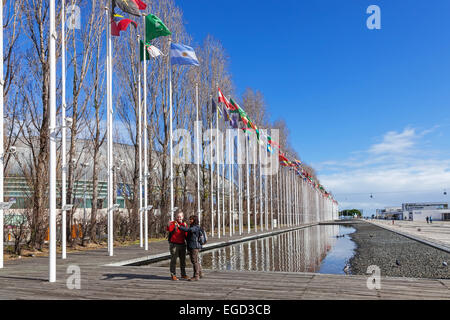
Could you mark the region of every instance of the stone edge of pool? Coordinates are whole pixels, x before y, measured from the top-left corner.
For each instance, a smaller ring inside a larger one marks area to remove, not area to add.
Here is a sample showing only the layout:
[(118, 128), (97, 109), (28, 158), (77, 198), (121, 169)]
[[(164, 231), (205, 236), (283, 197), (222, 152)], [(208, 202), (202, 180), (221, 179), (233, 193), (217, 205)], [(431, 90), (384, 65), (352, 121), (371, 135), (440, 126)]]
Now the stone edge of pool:
[[(270, 231), (265, 233), (249, 236), (244, 237), (237, 239), (225, 241), (217, 242), (205, 245), (202, 250), (202, 252), (212, 250), (218, 248), (225, 247), (239, 243), (258, 239), (272, 236), (283, 233), (289, 232), (314, 226), (322, 224), (320, 223), (312, 223), (287, 229), (276, 231)], [(171, 254), (168, 252), (163, 253), (157, 254), (116, 262), (104, 265), (104, 266), (109, 267), (134, 266), (138, 266), (145, 265), (169, 259)], [(325, 224), (340, 224), (336, 223), (329, 222)]]

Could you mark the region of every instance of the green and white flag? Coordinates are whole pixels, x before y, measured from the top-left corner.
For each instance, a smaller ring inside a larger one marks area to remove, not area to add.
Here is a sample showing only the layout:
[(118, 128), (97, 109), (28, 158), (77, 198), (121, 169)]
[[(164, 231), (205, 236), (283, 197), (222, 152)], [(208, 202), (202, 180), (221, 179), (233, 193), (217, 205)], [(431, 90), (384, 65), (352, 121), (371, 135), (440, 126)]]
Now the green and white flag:
[(148, 43), (144, 45), (144, 43), (141, 39), (140, 42), (140, 61), (143, 61), (144, 59), (144, 49), (145, 47), (145, 52), (146, 60), (150, 60), (151, 58), (155, 58), (161, 55), (165, 56), (164, 55), (158, 48)]

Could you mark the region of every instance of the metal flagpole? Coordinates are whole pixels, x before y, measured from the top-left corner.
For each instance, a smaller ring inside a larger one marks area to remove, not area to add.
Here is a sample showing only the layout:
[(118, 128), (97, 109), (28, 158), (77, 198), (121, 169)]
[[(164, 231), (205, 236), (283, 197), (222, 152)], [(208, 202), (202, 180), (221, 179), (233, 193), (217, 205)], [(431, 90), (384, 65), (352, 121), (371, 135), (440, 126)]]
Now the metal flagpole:
[[(55, 29), (55, 0), (50, 0), (49, 20), (50, 24), (49, 31), (50, 35), (49, 46), (49, 106), (50, 124), (49, 122), (50, 142), (49, 169), (49, 282), (56, 282), (56, 39), (57, 37)], [(3, 170), (3, 165), (0, 169)]]
[(285, 218), (286, 224), (289, 228), (290, 225), (289, 220), (289, 212), (290, 214), (289, 205), (289, 192), (288, 175), (288, 171), (286, 168), (285, 173), (285, 187), (286, 205), (286, 214)]
[(292, 194), (292, 206), (293, 210), (292, 217), (292, 225), (295, 226), (296, 224), (296, 193), (295, 182), (295, 178), (293, 174), (293, 170), (291, 169), (290, 169), (291, 171), (290, 176), (291, 176)]
[[(3, 133), (4, 129), (4, 101), (3, 97), (4, 87), (3, 64), (3, 0), (0, 0), (0, 59), (0, 202), (4, 202), (4, 154), (5, 156), (4, 149)], [(4, 252), (4, 244), (3, 240), (4, 232), (4, 210), (0, 208), (0, 269), (4, 267), (4, 260), (3, 256)]]
[(261, 231), (265, 230), (264, 229), (263, 224), (263, 210), (262, 191), (262, 171), (261, 166), (262, 160), (261, 162), (262, 153), (262, 149), (259, 145), (258, 147), (259, 165), (259, 212)]
[(298, 182), (297, 175), (294, 170), (293, 175), (294, 173), (295, 189), (295, 224), (298, 225), (299, 219), (298, 221), (299, 216), (298, 203)]
[[(170, 186), (171, 198), (170, 203), (171, 221), (175, 220), (174, 219), (174, 200), (173, 179), (173, 141), (172, 125), (173, 127), (172, 118), (172, 69), (170, 59), (170, 53), (169, 55), (169, 90), (170, 122)], [(171, 40), (169, 37), (169, 49), (170, 51), (171, 44)]]
[(296, 223), (297, 210), (296, 201), (296, 190), (295, 175), (292, 169), (291, 170), (292, 185), (293, 189), (293, 224), (295, 227)]
[(249, 138), (247, 134), (245, 136), (245, 141), (246, 141), (244, 146), (246, 150), (246, 155), (245, 153), (246, 159), (246, 187), (247, 207), (247, 224), (248, 234), (250, 234), (250, 207), (250, 193), (249, 186), (250, 188), (249, 178), (250, 180), (249, 173), (249, 158), (248, 160), (249, 154)]
[(232, 235), (232, 213), (233, 215), (232, 208), (232, 194), (233, 190), (232, 186), (233, 178), (232, 155), (231, 135), (227, 133), (228, 139), (228, 148), (229, 170), (229, 175), (228, 173), (229, 179), (229, 232), (230, 238)]
[(219, 119), (218, 115), (219, 111), (219, 105), (217, 105), (216, 112), (216, 161), (217, 183), (217, 189), (216, 191), (217, 195), (216, 200), (217, 198), (217, 213), (218, 233), (218, 237), (220, 240), (221, 232), (221, 226), (220, 207), (220, 173), (219, 175), (220, 168), (220, 164), (219, 166), (220, 160), (220, 151), (219, 144), (220, 146), (219, 131)]
[(280, 192), (282, 201), (281, 202), (281, 218), (283, 227), (285, 227), (285, 203), (286, 205), (285, 196), (285, 188), (284, 190), (285, 185), (283, 177), (284, 177), (284, 171), (282, 167), (280, 167), (281, 174), (280, 179)]
[(107, 27), (107, 151), (107, 163), (108, 191), (108, 245), (109, 255), (113, 257), (113, 211), (115, 207), (113, 201), (113, 138), (112, 133), (113, 129), (112, 93), (112, 49), (111, 30), (110, 26), (111, 20), (111, 15), (109, 14), (109, 10), (107, 7), (106, 12), (107, 17), (106, 21)]
[(258, 144), (256, 141), (256, 143), (253, 147), (254, 154), (253, 155), (253, 189), (254, 207), (253, 205), (254, 211), (254, 225), (255, 233), (256, 233), (258, 228), (257, 223), (257, 203), (256, 184), (256, 160), (257, 148)]
[[(231, 171), (232, 191), (231, 196), (232, 202), (231, 200), (232, 205), (231, 210), (231, 218), (230, 223), (232, 231), (231, 230), (231, 235), (234, 235), (235, 231), (235, 194), (234, 173), (234, 163), (235, 155), (234, 157), (235, 152), (234, 145), (234, 134), (232, 140), (230, 136), (230, 140), (231, 146), (230, 144), (231, 156)], [(235, 130), (235, 128), (232, 129)]]
[(65, 57), (66, 53), (65, 42), (65, 0), (62, 0), (61, 5), (61, 63), (62, 69), (61, 73), (62, 97), (62, 129), (61, 156), (62, 160), (61, 185), (62, 218), (61, 235), (62, 259), (66, 259), (67, 255), (66, 250), (66, 227), (67, 223), (66, 210), (66, 182), (67, 174), (66, 151), (66, 63)]
[[(222, 204), (221, 202), (222, 210), (222, 214), (221, 218), (222, 226), (222, 235), (224, 236), (226, 235), (225, 224), (225, 176), (224, 178), (225, 170), (225, 147), (224, 149), (225, 141), (221, 131), (220, 146), (221, 157), (222, 169), (221, 185), (222, 199)], [(222, 130), (224, 127), (224, 125), (222, 125)]]
[(279, 230), (280, 226), (280, 205), (281, 197), (279, 185), (279, 168), (277, 171), (277, 188), (276, 186), (277, 194), (277, 227)]
[[(142, 164), (142, 103), (141, 98), (142, 100), (141, 93), (141, 64), (139, 64), (138, 73), (138, 130), (139, 164), (139, 212), (140, 234), (140, 247), (143, 247), (143, 206), (143, 196), (142, 198), (143, 190)], [(143, 53), (144, 55), (144, 59), (146, 59), (145, 44), (144, 48)], [(140, 35), (138, 35), (138, 44), (140, 49)]]
[[(149, 175), (148, 166), (148, 141), (147, 118), (147, 62), (145, 50), (144, 51), (144, 55), (143, 78), (143, 128), (144, 152), (143, 156), (144, 176), (144, 213), (144, 250), (148, 251), (148, 179)], [(146, 32), (144, 32), (144, 48), (146, 41)], [(143, 14), (143, 24), (145, 29), (145, 17)]]
[(293, 226), (293, 199), (293, 190), (292, 177), (290, 169), (289, 169), (288, 173), (289, 177), (289, 186), (290, 190), (289, 195), (290, 199), (290, 226)]
[[(213, 149), (212, 135), (213, 129), (213, 114), (211, 111), (210, 135), (210, 188), (211, 190), (210, 194), (211, 206), (211, 237), (214, 237), (214, 215), (213, 192), (214, 187), (213, 170), (213, 155), (212, 157)], [(211, 105), (212, 103), (212, 96), (210, 96)]]
[(238, 180), (239, 187), (238, 202), (238, 208), (239, 212), (238, 216), (239, 222), (239, 235), (242, 235), (242, 185), (240, 161), (239, 161), (241, 157), (240, 134), (240, 128), (238, 128), (237, 133), (237, 160)]
[[(225, 205), (225, 137), (223, 133), (222, 132), (221, 140), (222, 160), (222, 233), (224, 237), (226, 234), (225, 223), (226, 221), (225, 216), (226, 218)], [(223, 124), (221, 128), (225, 129), (225, 124)]]
[(273, 230), (273, 176), (274, 175), (270, 174), (270, 204), (271, 220), (271, 230)]
[(200, 138), (199, 125), (198, 126), (199, 118), (199, 108), (198, 87), (198, 83), (196, 83), (196, 123), (197, 129), (196, 127), (197, 135), (197, 139), (196, 143), (197, 151), (197, 189), (198, 209), (198, 213), (199, 223), (201, 223), (201, 211), (200, 190), (200, 146), (199, 142)]
[(265, 175), (264, 184), (265, 209), (265, 229), (267, 232), (268, 228), (268, 175)]

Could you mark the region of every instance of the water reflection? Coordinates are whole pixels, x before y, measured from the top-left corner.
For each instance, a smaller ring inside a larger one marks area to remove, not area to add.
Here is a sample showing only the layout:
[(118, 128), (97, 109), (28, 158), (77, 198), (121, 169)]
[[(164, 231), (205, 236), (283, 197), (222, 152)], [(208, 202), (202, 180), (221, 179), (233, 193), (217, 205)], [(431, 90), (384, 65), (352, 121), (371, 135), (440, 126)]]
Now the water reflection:
[(203, 265), (204, 269), (227, 270), (274, 271), (291, 272), (312, 272), (342, 274), (346, 262), (352, 257), (355, 244), (347, 237), (340, 236), (354, 232), (354, 228), (334, 225), (316, 226), (261, 239), (235, 245), (203, 253)]
[[(354, 228), (338, 225), (324, 225), (311, 227), (281, 234), (275, 236), (255, 240), (205, 252), (201, 256), (203, 269), (224, 270), (274, 271), (279, 272), (311, 272), (320, 273), (343, 274), (343, 269), (347, 261), (351, 258), (356, 247), (347, 235), (354, 232)], [(168, 266), (168, 261), (157, 264)]]

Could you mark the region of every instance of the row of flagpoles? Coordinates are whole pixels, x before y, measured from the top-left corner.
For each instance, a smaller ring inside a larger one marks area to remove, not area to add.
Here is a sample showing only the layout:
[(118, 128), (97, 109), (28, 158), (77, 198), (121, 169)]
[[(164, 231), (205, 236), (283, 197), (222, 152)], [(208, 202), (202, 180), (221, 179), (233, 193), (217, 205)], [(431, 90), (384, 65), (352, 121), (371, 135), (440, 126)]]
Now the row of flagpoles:
[[(305, 186), (309, 184), (311, 190), (315, 190), (315, 203), (318, 203), (319, 190), (325, 200), (331, 196), (307, 174), (297, 159), (294, 163), (288, 160), (277, 143), (267, 136), (256, 127), (242, 108), (231, 99), (227, 100), (218, 87), (218, 103), (224, 103), (224, 110), (232, 128), (238, 128), (238, 120), (243, 124), (243, 128), (247, 133), (253, 131), (268, 152), (272, 152), (274, 145), (278, 147), (279, 159), (283, 165), (294, 170), (276, 174), (278, 228), (281, 224), (289, 226), (297, 225), (301, 222), (298, 212), (308, 210), (300, 210), (300, 204), (307, 205)], [(140, 246), (148, 250), (148, 211), (152, 209), (148, 204), (148, 196), (147, 121), (147, 93), (146, 88), (147, 78), (147, 54), (154, 58), (163, 53), (149, 43), (157, 37), (171, 35), (170, 31), (158, 17), (150, 14), (143, 17), (145, 30), (143, 43), (138, 36), (139, 47), (144, 47), (143, 86), (143, 99), (141, 95), (141, 68), (139, 68), (138, 108), (139, 172), (139, 192)], [(113, 202), (113, 129), (112, 79), (113, 75), (112, 52), (112, 35), (117, 36), (131, 24), (137, 27), (137, 23), (114, 13), (115, 6), (130, 14), (141, 16), (140, 11), (146, 9), (146, 4), (139, 0), (112, 0), (112, 8), (105, 8), (106, 24), (107, 121), (107, 181), (108, 252), (111, 257), (114, 253), (113, 236), (113, 211), (118, 207)], [(56, 282), (56, 86), (56, 42), (57, 36), (55, 28), (55, 0), (50, 0), (49, 7), (49, 71), (50, 77), (49, 88), (50, 140), (49, 175), (49, 282)], [(170, 56), (168, 60), (170, 132), (170, 212), (172, 221), (174, 214), (173, 158), (172, 83), (172, 65), (199, 66), (194, 49), (185, 45), (173, 43), (169, 37)], [(62, 258), (66, 259), (66, 211), (72, 207), (67, 205), (66, 194), (67, 165), (66, 160), (66, 129), (69, 118), (66, 117), (65, 60), (65, 1), (62, 0), (62, 74), (62, 202)], [(254, 148), (254, 157), (259, 159), (259, 212), (257, 212), (256, 174), (253, 175), (254, 195), (254, 231), (258, 230), (256, 213), (260, 214), (260, 230), (269, 230), (269, 219), (274, 229), (273, 190), (273, 176), (264, 176), (264, 206), (263, 202), (263, 178), (261, 164), (263, 153), (260, 147), (259, 152)], [(210, 162), (211, 184), (211, 236), (215, 235), (215, 215), (217, 219), (217, 237), (225, 235), (226, 220), (225, 199), (225, 164), (222, 164), (222, 174), (220, 174), (220, 157), (216, 155), (217, 160), (216, 169), (217, 178), (216, 209), (214, 205), (214, 193), (212, 153), (213, 146), (211, 130), (211, 157)], [(238, 198), (238, 226), (239, 234), (244, 233), (243, 205), (244, 192), (247, 202), (247, 232), (251, 233), (250, 190), (249, 139), (245, 139), (245, 143), (241, 146), (238, 129), (236, 156), (245, 153), (246, 185), (245, 193), (243, 187), (243, 178), (241, 165), (237, 162)], [(229, 185), (228, 219), (230, 237), (235, 233), (235, 218), (234, 148), (230, 148), (227, 153), (230, 160), (228, 173)], [(225, 158), (224, 141), (219, 141), (219, 115), (220, 107), (216, 106), (216, 153)], [(3, 207), (0, 205), (0, 268), (3, 267)], [(200, 195), (200, 165), (197, 161), (197, 200), (198, 214), (201, 222), (202, 214)], [(0, 97), (0, 137), (3, 136), (3, 93)], [(3, 49), (0, 48), (0, 89), (3, 89)], [(0, 201), (3, 205), (3, 170), (0, 170)], [(196, 105), (196, 119), (199, 119), (198, 82), (195, 89)], [(0, 168), (3, 168), (3, 139), (0, 139)], [(0, 44), (3, 44), (3, 33), (2, 12), (0, 12)], [(199, 138), (197, 140), (197, 160), (200, 158)], [(268, 207), (270, 183), (270, 220)], [(197, 137), (201, 136), (198, 128), (196, 127)], [(331, 207), (332, 216), (337, 211)], [(1, 9), (4, 1), (0, 0)], [(265, 140), (259, 138), (261, 133)], [(232, 145), (231, 138), (227, 144)], [(214, 124), (211, 118), (211, 129)], [(302, 179), (295, 180), (299, 175)], [(334, 205), (338, 204), (331, 198)]]
[[(190, 47), (185, 45), (172, 43), (169, 37), (169, 105), (170, 178), (170, 211), (172, 221), (174, 213), (173, 159), (173, 138), (172, 65), (177, 65), (199, 66), (194, 50)], [(163, 53), (148, 42), (158, 37), (172, 35), (169, 30), (159, 18), (149, 13), (144, 19), (145, 34), (143, 43), (140, 42), (140, 53), (155, 58)], [(213, 216), (217, 216), (217, 235), (225, 235), (225, 165), (222, 165), (222, 200), (220, 196), (220, 165), (218, 161), (216, 167), (217, 180), (216, 203), (218, 209), (214, 211), (214, 183), (211, 181), (211, 234), (214, 235), (215, 223)], [(144, 107), (144, 122), (144, 181), (143, 185), (144, 203), (140, 202), (140, 212), (144, 211), (144, 234), (142, 234), (142, 214), (140, 214), (140, 235), (145, 241), (144, 247), (148, 251), (148, 226), (147, 213), (149, 209), (147, 201), (147, 179), (148, 175), (147, 164), (146, 110), (146, 64), (147, 58), (145, 55), (143, 68), (144, 82)], [(327, 199), (331, 195), (325, 191), (321, 185), (317, 184), (313, 179), (302, 167), (300, 161), (296, 160), (292, 162), (286, 158), (285, 154), (281, 152), (281, 147), (269, 136), (263, 135), (266, 139), (267, 150), (273, 153), (273, 147), (278, 147), (280, 164), (291, 168), (306, 181), (322, 192)], [(219, 96), (218, 101), (224, 103), (227, 111), (237, 114), (244, 125), (244, 131), (253, 130), (261, 143), (259, 130), (253, 123), (242, 108), (232, 100), (228, 101), (217, 86)], [(248, 232), (250, 233), (250, 193), (248, 154), (248, 148), (247, 143), (243, 146), (246, 153), (246, 174), (247, 222)], [(242, 204), (242, 185), (241, 169), (238, 164), (238, 191), (239, 233), (243, 233)], [(121, 19), (117, 20), (111, 19), (111, 28), (117, 30), (115, 35), (119, 35), (121, 31), (126, 30), (130, 24), (137, 26), (135, 22), (129, 19)], [(233, 195), (233, 179), (231, 178), (233, 171), (230, 164), (229, 176), (230, 192), (229, 196), (230, 204), (229, 212), (230, 234), (233, 232), (234, 216), (232, 193)], [(200, 164), (197, 160), (197, 212), (201, 222), (202, 214), (200, 196)], [(219, 113), (216, 112), (216, 152), (220, 154), (219, 145)], [(195, 89), (196, 119), (198, 124), (198, 82)], [(211, 180), (213, 176), (212, 151), (212, 132), (211, 135), (211, 159), (210, 166)], [(260, 172), (260, 209), (262, 206), (262, 176)], [(261, 223), (261, 228), (268, 229), (268, 213), (266, 209), (266, 218), (261, 220), (265, 220), (265, 227)], [(231, 119), (227, 112), (231, 126), (237, 128), (237, 119)], [(138, 15), (137, 10), (133, 11), (121, 6), (122, 10), (131, 14)], [(199, 138), (196, 144), (197, 159), (200, 159), (200, 153)], [(265, 198), (266, 208), (268, 201), (267, 197), (268, 189), (266, 178), (265, 189)], [(147, 7), (139, 0), (138, 9), (143, 10)], [(139, 146), (141, 151), (142, 140), (142, 134), (139, 132)], [(238, 138), (237, 153), (241, 154), (241, 146)], [(256, 196), (254, 205), (255, 213), (255, 230), (256, 228)], [(142, 157), (140, 152), (139, 166), (141, 170), (142, 162)], [(198, 125), (195, 130), (198, 138), (200, 135)], [(270, 187), (271, 195), (273, 189), (272, 180), (270, 178)], [(111, 12), (112, 17), (123, 17)], [(142, 123), (141, 112), (139, 112), (139, 123)], [(142, 185), (140, 184), (140, 195), (142, 198)], [(139, 125), (139, 131), (143, 126)], [(142, 176), (138, 181), (142, 182)], [(141, 47), (145, 48), (143, 53)]]

